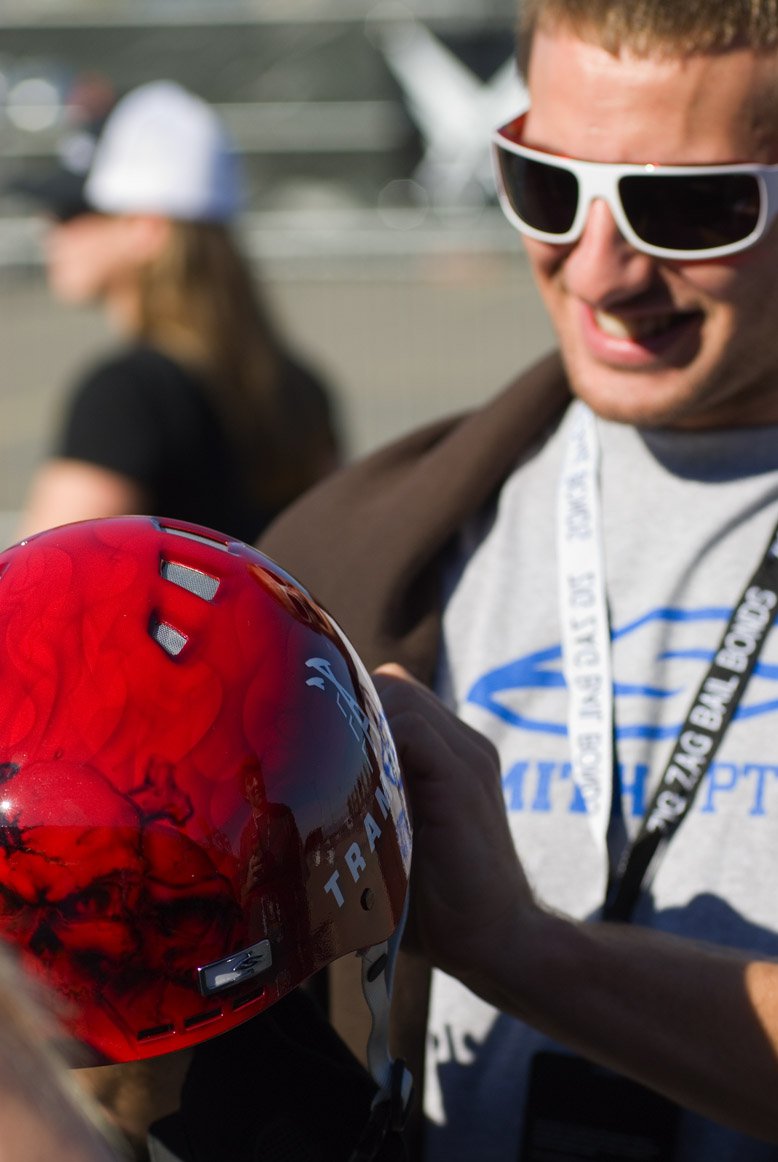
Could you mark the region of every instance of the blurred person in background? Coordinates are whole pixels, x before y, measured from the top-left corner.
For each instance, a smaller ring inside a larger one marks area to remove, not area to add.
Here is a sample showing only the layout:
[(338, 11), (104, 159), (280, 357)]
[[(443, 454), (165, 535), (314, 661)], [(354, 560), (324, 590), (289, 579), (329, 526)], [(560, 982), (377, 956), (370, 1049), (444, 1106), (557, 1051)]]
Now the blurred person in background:
[(104, 1121), (97, 1105), (76, 1082), (56, 1046), (62, 1035), (56, 1010), (57, 1002), (30, 980), (15, 961), (10, 950), (3, 947), (0, 951), (0, 1159), (4, 1162), (38, 1162), (55, 1158), (60, 1162), (108, 1162), (119, 1157), (112, 1147), (119, 1141), (110, 1130), (103, 1137)]
[(159, 81), (137, 88), (118, 102), (104, 124), (85, 183), (79, 184), (72, 173), (53, 175), (33, 190), (52, 218), (45, 242), (47, 278), (52, 293), (65, 304), (98, 303), (122, 339), (122, 347), (89, 371), (73, 389), (52, 454), (34, 479), (18, 531), (22, 535), (78, 519), (150, 511), (190, 519), (251, 542), (274, 515), (339, 462), (339, 439), (329, 392), (320, 379), (294, 357), (276, 327), (230, 230), (242, 204), (237, 158), (220, 120), (207, 104), (173, 82)]

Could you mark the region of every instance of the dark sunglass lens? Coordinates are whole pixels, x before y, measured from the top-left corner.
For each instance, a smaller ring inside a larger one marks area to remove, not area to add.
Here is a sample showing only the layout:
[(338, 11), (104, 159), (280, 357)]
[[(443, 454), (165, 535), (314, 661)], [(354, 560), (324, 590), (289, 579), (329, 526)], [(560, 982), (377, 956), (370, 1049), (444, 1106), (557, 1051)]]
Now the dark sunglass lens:
[(501, 173), (505, 190), (511, 206), (521, 220), (534, 229), (551, 234), (562, 234), (567, 232), (573, 224), (578, 201), (578, 179), (569, 171), (499, 149)]
[(715, 248), (743, 240), (751, 234), (757, 223), (760, 210), (760, 193), (756, 178), (749, 174), (669, 175), (656, 174), (623, 177), (618, 184), (625, 213), (636, 234), (647, 243), (664, 248), (691, 251)]

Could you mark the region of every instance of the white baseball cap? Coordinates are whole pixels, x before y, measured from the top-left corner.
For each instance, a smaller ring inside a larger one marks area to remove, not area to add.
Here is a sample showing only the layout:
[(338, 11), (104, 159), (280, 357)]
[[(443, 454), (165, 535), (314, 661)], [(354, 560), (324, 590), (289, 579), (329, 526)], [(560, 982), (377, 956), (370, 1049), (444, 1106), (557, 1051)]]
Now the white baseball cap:
[(195, 221), (225, 221), (236, 215), (242, 204), (237, 154), (221, 122), (210, 105), (172, 81), (158, 81), (136, 88), (118, 102), (103, 126), (83, 191), (88, 205), (103, 213), (157, 213), (171, 218)]

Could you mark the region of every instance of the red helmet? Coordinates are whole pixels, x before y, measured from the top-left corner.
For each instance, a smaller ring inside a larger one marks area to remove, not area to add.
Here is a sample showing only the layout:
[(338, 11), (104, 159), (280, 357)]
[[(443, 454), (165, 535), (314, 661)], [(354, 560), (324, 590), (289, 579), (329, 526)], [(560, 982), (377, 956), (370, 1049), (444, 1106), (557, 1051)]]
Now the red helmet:
[(72, 1033), (106, 1061), (129, 1061), (188, 1047), (244, 1022), (342, 954), (378, 945), (398, 927), (406, 894), (411, 835), (394, 749), (372, 682), (340, 630), (295, 581), (261, 553), (210, 530), (172, 520), (129, 517), (71, 524), (37, 535), (0, 554), (0, 933), (15, 945), (25, 965), (63, 996)]

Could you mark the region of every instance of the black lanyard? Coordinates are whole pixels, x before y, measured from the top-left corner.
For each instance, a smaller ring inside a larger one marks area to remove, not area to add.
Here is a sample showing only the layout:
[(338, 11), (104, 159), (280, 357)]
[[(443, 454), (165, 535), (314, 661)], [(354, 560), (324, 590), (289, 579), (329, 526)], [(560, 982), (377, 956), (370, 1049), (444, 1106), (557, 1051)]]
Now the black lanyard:
[(745, 690), (772, 625), (778, 606), (778, 529), (777, 525), (771, 536), (767, 550), (734, 609), (709, 668), (692, 702), (670, 758), (635, 839), (627, 851), (611, 884), (603, 911), (604, 919), (626, 921), (630, 917), (652, 865), (686, 817)]

